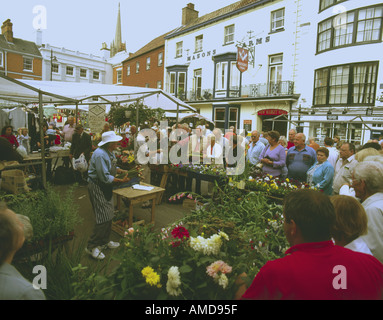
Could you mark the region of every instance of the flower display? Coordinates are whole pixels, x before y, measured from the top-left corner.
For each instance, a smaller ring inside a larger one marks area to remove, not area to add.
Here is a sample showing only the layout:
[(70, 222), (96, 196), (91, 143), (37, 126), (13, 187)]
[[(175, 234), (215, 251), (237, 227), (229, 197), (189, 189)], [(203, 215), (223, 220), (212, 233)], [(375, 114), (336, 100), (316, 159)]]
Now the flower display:
[[(207, 200), (206, 206), (192, 212), (173, 224), (161, 229), (160, 232), (153, 231), (152, 225), (136, 226), (132, 229), (127, 229), (122, 245), (113, 259), (121, 262), (108, 277), (108, 283), (115, 299), (162, 299), (212, 300), (233, 299), (238, 289), (236, 281), (244, 272), (247, 276), (246, 282), (250, 282), (265, 263), (283, 256), (288, 244), (284, 234), (283, 225), (282, 206), (259, 192), (238, 189), (234, 186), (227, 186), (218, 190), (217, 197)], [(182, 192), (175, 196), (195, 199), (196, 195), (192, 193)], [(264, 182), (273, 183), (273, 179), (269, 177)]]
[(250, 176), (249, 177), (245, 184), (248, 190), (260, 191), (264, 193), (269, 195), (282, 197), (292, 191), (299, 189), (310, 188), (316, 190), (316, 188), (304, 182), (301, 182), (297, 180), (286, 178), (286, 179), (278, 177), (274, 177), (268, 174), (260, 173), (254, 177)]

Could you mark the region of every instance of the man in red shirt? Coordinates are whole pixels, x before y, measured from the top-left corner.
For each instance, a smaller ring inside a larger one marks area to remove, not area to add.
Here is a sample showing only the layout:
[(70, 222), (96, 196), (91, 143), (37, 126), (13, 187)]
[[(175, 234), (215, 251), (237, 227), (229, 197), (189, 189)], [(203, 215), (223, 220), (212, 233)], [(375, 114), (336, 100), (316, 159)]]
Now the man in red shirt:
[(295, 129), (291, 129), (290, 131), (289, 129), (288, 140), (287, 148), (290, 149), (290, 148), (295, 146), (294, 141), (296, 133), (296, 130)]
[(277, 299), (300, 300), (308, 299), (314, 300), (353, 299), (359, 300), (364, 299), (383, 299), (383, 265), (373, 256), (353, 251), (333, 244), (331, 237), (330, 229), (335, 220), (335, 211), (327, 195), (317, 191), (304, 189), (290, 193), (285, 197), (284, 208), (284, 229), (286, 237), (291, 246), (286, 252), (286, 256), (276, 260), (267, 262), (255, 277), (251, 285), (242, 296), (242, 299)]

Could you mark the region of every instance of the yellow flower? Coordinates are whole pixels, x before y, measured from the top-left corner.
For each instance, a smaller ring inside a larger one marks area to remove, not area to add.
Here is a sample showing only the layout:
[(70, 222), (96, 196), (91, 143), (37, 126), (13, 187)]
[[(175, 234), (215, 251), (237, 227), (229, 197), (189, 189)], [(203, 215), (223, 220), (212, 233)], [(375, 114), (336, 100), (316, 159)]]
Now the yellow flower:
[(160, 280), (160, 276), (155, 272), (154, 272), (150, 273), (150, 274), (146, 276), (146, 283), (147, 283), (152, 286), (156, 286), (159, 282)]
[(146, 277), (150, 274), (154, 272), (153, 268), (152, 268), (149, 266), (148, 266), (144, 268), (141, 272), (144, 277)]
[(152, 286), (161, 286), (160, 281), (160, 276), (155, 272), (154, 272), (153, 268), (149, 267), (145, 267), (141, 272), (142, 274), (145, 278), (147, 283)]

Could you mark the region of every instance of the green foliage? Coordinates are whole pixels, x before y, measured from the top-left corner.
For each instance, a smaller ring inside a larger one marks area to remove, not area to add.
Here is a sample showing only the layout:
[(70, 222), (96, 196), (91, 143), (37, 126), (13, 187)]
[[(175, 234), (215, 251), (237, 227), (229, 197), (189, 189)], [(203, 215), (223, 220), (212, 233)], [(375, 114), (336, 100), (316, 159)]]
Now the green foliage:
[(223, 228), (232, 240), (233, 252), (239, 257), (243, 257), (243, 260), (238, 259), (238, 263), (242, 263), (243, 271), (253, 277), (266, 262), (283, 256), (285, 250), (289, 247), (284, 235), (283, 228), (282, 206), (257, 192), (245, 191), (229, 185), (225, 185), (222, 189), (216, 185), (215, 193), (211, 199), (205, 200), (205, 204), (201, 209), (196, 211), (182, 219), (185, 224), (197, 226), (200, 231), (203, 228)]
[(60, 194), (54, 190), (53, 186), (48, 186), (47, 190), (41, 190), (18, 195), (2, 195), (0, 199), (6, 202), (8, 207), (15, 212), (29, 217), (33, 228), (33, 237), (30, 242), (36, 242), (43, 239), (53, 239), (61, 236), (68, 235), (81, 220), (78, 214), (78, 207), (73, 201), (73, 196), (74, 188), (68, 188), (64, 194)]
[(87, 267), (82, 267), (86, 243), (85, 239), (80, 239), (78, 242), (74, 241), (70, 243), (61, 244), (58, 248), (53, 249), (50, 247), (47, 253), (37, 260), (33, 259), (21, 262), (16, 262), (15, 266), (25, 278), (32, 282), (36, 275), (32, 273), (33, 267), (37, 264), (42, 265), (46, 268), (47, 280), (47, 286), (43, 292), (48, 300), (62, 300), (95, 299), (111, 299), (111, 288), (104, 285), (106, 277), (105, 277), (107, 262), (104, 264), (91, 264)]
[[(141, 103), (134, 103), (127, 105), (119, 106), (121, 105), (116, 105), (112, 106), (110, 110), (109, 115), (110, 120), (114, 123), (114, 125), (118, 127), (129, 121), (130, 121), (131, 125), (137, 125), (136, 121), (137, 107), (138, 109), (139, 119), (139, 123), (138, 125), (142, 124), (146, 122), (152, 123), (156, 121), (159, 121), (164, 118), (165, 112), (160, 108), (156, 109), (152, 109), (144, 105), (140, 102)], [(126, 112), (131, 115), (128, 117), (126, 117)]]

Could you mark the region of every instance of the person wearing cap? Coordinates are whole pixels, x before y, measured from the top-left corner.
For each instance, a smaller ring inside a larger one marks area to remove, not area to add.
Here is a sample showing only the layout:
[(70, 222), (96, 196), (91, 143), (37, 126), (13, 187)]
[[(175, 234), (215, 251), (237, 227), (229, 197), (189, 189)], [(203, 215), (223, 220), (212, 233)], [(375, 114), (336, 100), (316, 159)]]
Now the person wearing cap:
[(95, 215), (95, 227), (87, 245), (86, 252), (90, 254), (93, 258), (101, 260), (105, 258), (102, 249), (107, 247), (111, 249), (119, 247), (118, 242), (109, 241), (114, 214), (113, 193), (113, 186), (117, 183), (124, 183), (130, 180), (127, 174), (122, 179), (116, 177), (116, 174), (125, 173), (128, 171), (117, 168), (117, 160), (113, 152), (118, 147), (118, 143), (123, 137), (116, 135), (114, 131), (107, 131), (102, 134), (102, 141), (97, 145), (100, 147), (96, 149), (91, 157), (88, 172), (88, 188), (90, 199)]
[[(72, 142), (69, 156), (70, 160), (79, 158), (81, 154), (84, 154), (86, 160), (88, 164), (91, 156), (92, 147), (92, 143), (91, 136), (85, 132), (81, 124), (77, 124), (75, 127), (75, 132), (72, 137)], [(76, 177), (76, 181), (83, 185), (88, 183), (83, 177), (81, 172), (75, 170)]]

